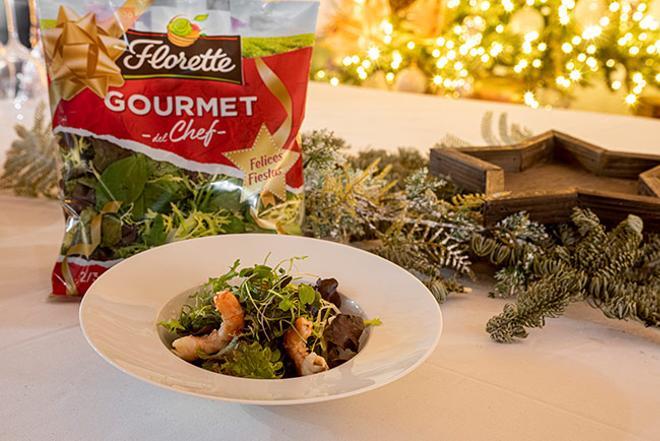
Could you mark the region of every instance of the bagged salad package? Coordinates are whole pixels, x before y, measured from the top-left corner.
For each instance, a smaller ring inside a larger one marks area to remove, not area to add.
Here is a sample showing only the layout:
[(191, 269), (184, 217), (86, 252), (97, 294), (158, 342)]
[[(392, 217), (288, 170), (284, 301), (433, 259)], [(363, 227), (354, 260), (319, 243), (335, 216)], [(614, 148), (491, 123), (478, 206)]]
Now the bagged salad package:
[(60, 255), (53, 270), (52, 287), (54, 296), (79, 296), (109, 267), (128, 257), (149, 248), (184, 239), (227, 233), (262, 232), (298, 234), (303, 216), (303, 175), (299, 133), (303, 115), (318, 5), (317, 1), (201, 0), (41, 0), (39, 10), (44, 52), (48, 68), (53, 131), (58, 134), (62, 164), (62, 187), (66, 229)]

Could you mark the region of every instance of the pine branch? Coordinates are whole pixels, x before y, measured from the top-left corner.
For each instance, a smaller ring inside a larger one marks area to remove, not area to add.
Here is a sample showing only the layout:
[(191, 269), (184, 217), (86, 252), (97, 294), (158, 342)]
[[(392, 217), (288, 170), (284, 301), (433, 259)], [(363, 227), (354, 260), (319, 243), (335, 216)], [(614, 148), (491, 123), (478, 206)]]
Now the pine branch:
[(526, 328), (539, 328), (544, 326), (546, 318), (560, 317), (570, 302), (580, 300), (581, 281), (576, 272), (569, 269), (560, 273), (554, 273), (536, 282), (528, 289), (519, 295), (516, 304), (506, 304), (503, 313), (490, 319), (486, 328), (492, 339), (500, 343), (509, 343), (517, 339), (526, 338), (528, 334)]
[[(575, 208), (572, 217), (572, 224), (560, 226), (557, 233), (560, 244), (533, 253), (532, 265), (527, 265), (522, 254), (511, 252), (499, 262), (508, 261), (500, 272), (502, 281), (509, 289), (518, 293), (517, 304), (506, 306), (504, 312), (489, 321), (487, 330), (496, 342), (510, 342), (527, 336), (526, 328), (544, 326), (546, 318), (560, 316), (570, 302), (583, 299), (610, 318), (639, 321), (647, 326), (660, 326), (660, 272), (658, 263), (660, 259), (660, 239), (651, 235), (644, 244), (643, 224), (640, 218), (631, 215), (612, 230), (608, 232), (593, 212)], [(491, 255), (506, 247), (493, 239), (473, 239), (473, 247), (482, 255)]]
[(319, 172), (335, 166), (344, 160), (342, 153), (348, 146), (345, 140), (339, 137), (335, 136), (333, 132), (326, 130), (317, 130), (310, 132), (302, 134), (301, 148), (305, 152), (304, 161), (304, 170), (313, 176)]
[(518, 143), (529, 137), (533, 134), (530, 130), (518, 124), (509, 124), (508, 119), (508, 113), (501, 113), (498, 120), (497, 129), (499, 136), (495, 134), (494, 120), (494, 112), (488, 111), (483, 115), (481, 125), (481, 135), (487, 145), (506, 145)]
[(326, 163), (322, 170), (312, 170), (306, 184), (306, 234), (349, 243), (368, 243), (371, 251), (393, 261), (417, 275), (442, 302), (450, 292), (466, 292), (465, 288), (456, 279), (461, 276), (470, 275), (469, 240), (475, 232), (481, 229), (479, 211), (484, 199), (477, 195), (460, 196), (456, 186), (448, 180), (430, 176), (425, 167), (426, 159), (412, 149), (399, 149), (397, 153), (388, 153), (382, 150), (366, 151), (351, 157), (336, 158)]
[[(408, 223), (403, 219), (391, 225), (389, 229), (378, 235), (380, 245), (373, 250), (373, 252), (415, 273), (431, 290), (438, 301), (443, 302), (446, 298), (449, 292), (466, 292), (464, 287), (455, 283), (456, 277), (464, 275), (472, 277), (471, 263), (467, 251), (467, 244), (456, 239), (444, 229), (436, 229)], [(447, 279), (448, 272), (454, 272)]]
[(513, 138), (511, 137), (510, 132), (510, 128), (507, 119), (507, 113), (501, 113), (499, 120), (499, 126), (500, 138), (501, 142), (507, 144), (511, 144), (515, 142)]
[(487, 145), (498, 145), (500, 142), (495, 135), (492, 129), (492, 123), (494, 114), (490, 110), (483, 115), (481, 123), (481, 135)]
[(425, 168), (428, 163), (428, 157), (422, 154), (416, 148), (410, 148), (400, 147), (393, 154), (381, 149), (374, 149), (361, 151), (347, 158), (353, 168), (360, 169), (365, 169), (377, 159), (381, 168), (389, 167), (390, 171), (388, 175), (390, 180), (396, 180), (398, 184), (402, 184), (410, 175)]
[(485, 257), (492, 263), (499, 266), (504, 265), (495, 275), (497, 282), (493, 290), (490, 294), (491, 297), (512, 297), (524, 291), (534, 276), (534, 265), (538, 263), (538, 258), (543, 255), (554, 245), (549, 236), (542, 225), (531, 221), (526, 213), (518, 213), (501, 221), (492, 228), (471, 238), (471, 251), (479, 257)]
[(45, 106), (42, 102), (36, 110), (33, 126), (30, 130), (21, 125), (16, 125), (15, 130), (18, 138), (12, 142), (10, 150), (8, 151), (3, 173), (0, 177), (0, 189), (13, 189), (15, 194), (22, 196), (57, 198), (59, 194), (58, 178), (57, 143), (56, 138), (52, 135), (50, 125), (46, 121), (45, 114)]
[(443, 138), (434, 145), (435, 148), (450, 147), (467, 147), (471, 145), (469, 142), (452, 134), (446, 134)]
[[(498, 120), (497, 129), (499, 136), (495, 133), (494, 120), (494, 113), (488, 110), (482, 117), (480, 128), (482, 138), (486, 145), (503, 145), (519, 143), (533, 135), (532, 131), (525, 127), (515, 123), (509, 124), (507, 113), (501, 113)], [(465, 147), (473, 145), (467, 141), (452, 134), (446, 134), (434, 147), (438, 148), (447, 147)]]

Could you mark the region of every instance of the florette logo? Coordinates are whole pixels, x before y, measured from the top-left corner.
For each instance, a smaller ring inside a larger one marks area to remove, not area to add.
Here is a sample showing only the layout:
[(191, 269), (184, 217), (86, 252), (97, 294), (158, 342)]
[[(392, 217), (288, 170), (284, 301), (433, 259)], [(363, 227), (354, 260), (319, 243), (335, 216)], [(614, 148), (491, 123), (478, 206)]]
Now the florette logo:
[[(243, 84), (240, 36), (205, 36), (200, 25), (178, 15), (169, 21), (166, 33), (141, 32), (132, 30), (126, 32), (128, 47), (122, 56), (116, 61), (122, 72), (124, 79), (140, 79), (154, 77), (166, 77), (210, 80)], [(200, 22), (206, 19), (206, 14), (195, 17), (194, 21)]]
[[(195, 43), (201, 34), (201, 28), (199, 24), (191, 22), (188, 18), (178, 16), (171, 19), (167, 26), (168, 33), (167, 34), (168, 40), (173, 44), (180, 47), (188, 47)], [(205, 20), (209, 15), (199, 15), (193, 20), (200, 22)]]

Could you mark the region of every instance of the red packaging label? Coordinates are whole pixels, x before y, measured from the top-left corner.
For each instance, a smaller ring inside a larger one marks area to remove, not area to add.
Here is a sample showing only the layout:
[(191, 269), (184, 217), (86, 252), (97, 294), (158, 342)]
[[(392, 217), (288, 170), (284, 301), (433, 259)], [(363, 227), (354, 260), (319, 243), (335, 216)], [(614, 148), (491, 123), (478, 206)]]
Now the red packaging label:
[[(152, 2), (128, 0), (119, 9), (105, 8), (80, 13), (68, 6), (58, 6), (56, 18), (42, 20), (43, 45), (49, 73), (54, 133), (59, 133), (63, 167), (62, 185), (67, 226), (60, 257), (53, 270), (53, 295), (82, 295), (98, 276), (120, 260), (151, 247), (180, 240), (214, 234), (246, 232), (299, 233), (303, 214), (302, 195), (303, 180), (301, 148), (297, 139), (304, 115), (313, 34), (267, 37), (242, 35), (253, 19), (243, 17), (291, 11), (286, 4), (252, 2), (241, 5), (230, 21), (224, 20), (229, 12), (215, 11), (188, 16), (173, 14), (165, 7), (152, 7)], [(235, 33), (215, 34), (215, 28), (231, 26)], [(310, 8), (311, 2), (302, 2), (295, 8)]]

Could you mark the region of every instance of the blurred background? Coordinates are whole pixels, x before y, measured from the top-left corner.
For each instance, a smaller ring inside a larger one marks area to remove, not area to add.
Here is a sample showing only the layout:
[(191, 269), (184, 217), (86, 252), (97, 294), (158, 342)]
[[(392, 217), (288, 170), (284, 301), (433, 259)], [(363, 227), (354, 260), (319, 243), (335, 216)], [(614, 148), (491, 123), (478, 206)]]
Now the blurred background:
[(521, 103), (534, 107), (558, 107), (658, 117), (660, 103), (658, 71), (660, 0), (322, 0), (313, 78), (333, 84), (351, 84), (390, 90)]
[(14, 122), (31, 121), (35, 106), (47, 99), (46, 76), (45, 66), (38, 37), (35, 0), (2, 0), (2, 6), (0, 10), (0, 99), (2, 120), (0, 124), (1, 129)]
[[(14, 0), (14, 7), (17, 21), (17, 25), (19, 32), (19, 38), (22, 44), (28, 46), (30, 45), (30, 23), (29, 16), (30, 12), (27, 0)], [(6, 11), (3, 6), (1, 13), (2, 15), (0, 24), (1, 28), (0, 32), (1, 36), (0, 40), (3, 44), (7, 44), (7, 28)]]
[[(448, 97), (481, 99), (525, 104), (531, 107), (556, 107), (660, 117), (659, 63), (660, 43), (660, 0), (322, 0), (312, 74), (312, 79), (336, 85), (347, 84), (404, 92), (425, 93)], [(19, 57), (21, 63), (33, 63), (16, 43), (8, 46), (7, 11), (14, 11), (17, 40), (23, 48), (31, 49), (36, 37), (30, 26), (36, 19), (30, 6), (33, 0), (5, 0), (0, 25), (0, 82), (8, 59)], [(31, 53), (37, 60), (40, 56), (37, 50)]]

